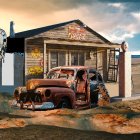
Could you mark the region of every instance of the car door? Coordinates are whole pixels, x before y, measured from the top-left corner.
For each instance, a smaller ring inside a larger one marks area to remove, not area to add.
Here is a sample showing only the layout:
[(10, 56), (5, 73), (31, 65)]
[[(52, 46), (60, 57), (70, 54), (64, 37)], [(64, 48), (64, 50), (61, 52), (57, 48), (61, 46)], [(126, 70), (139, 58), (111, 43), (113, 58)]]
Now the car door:
[(101, 74), (97, 72), (97, 75), (98, 85), (100, 85), (104, 86), (104, 82), (102, 77)]

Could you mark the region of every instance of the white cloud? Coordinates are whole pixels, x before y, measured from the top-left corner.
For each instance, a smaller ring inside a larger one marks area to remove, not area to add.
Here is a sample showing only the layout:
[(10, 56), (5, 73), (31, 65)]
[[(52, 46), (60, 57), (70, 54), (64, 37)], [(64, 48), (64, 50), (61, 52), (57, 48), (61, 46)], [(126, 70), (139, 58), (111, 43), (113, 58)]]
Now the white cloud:
[(125, 6), (121, 3), (108, 3), (108, 6), (115, 8), (121, 9), (125, 9)]
[(140, 51), (131, 51), (131, 55), (140, 55)]
[(139, 21), (140, 21), (140, 12), (132, 12), (131, 15), (136, 19)]
[[(140, 18), (139, 14), (135, 12), (131, 12), (127, 11), (127, 6), (123, 3), (105, 3), (97, 2), (95, 3), (90, 3), (90, 5), (83, 4), (73, 8), (69, 7), (68, 9), (64, 8), (64, 6), (60, 6), (58, 10), (53, 10), (53, 12), (48, 11), (50, 9), (47, 5), (46, 10), (47, 11), (40, 12), (40, 9), (36, 9), (36, 13), (38, 10), (38, 14), (34, 14), (30, 11), (27, 12), (26, 10), (18, 11), (17, 15), (17, 11), (12, 10), (12, 12), (10, 8), (4, 12), (2, 8), (1, 10), (0, 8), (0, 15), (2, 19), (0, 22), (1, 28), (5, 29), (6, 30), (8, 35), (9, 35), (9, 24), (12, 19), (15, 23), (15, 32), (17, 32), (34, 28), (36, 28), (49, 25), (58, 23), (68, 21), (68, 20), (79, 19), (94, 30), (98, 32), (100, 32), (104, 34), (104, 36), (110, 38), (111, 41), (115, 41), (116, 42), (120, 40), (124, 40), (126, 38), (132, 38), (136, 33), (140, 33)], [(4, 17), (3, 16), (3, 15), (7, 15), (8, 16)], [(40, 3), (41, 5), (44, 3)]]
[(112, 42), (118, 43), (122, 43), (121, 42), (126, 40), (128, 38), (133, 38), (134, 36), (135, 35), (131, 32), (123, 31), (124, 30), (121, 31), (120, 29), (116, 28), (117, 29), (110, 31), (112, 32), (101, 33), (102, 35)]

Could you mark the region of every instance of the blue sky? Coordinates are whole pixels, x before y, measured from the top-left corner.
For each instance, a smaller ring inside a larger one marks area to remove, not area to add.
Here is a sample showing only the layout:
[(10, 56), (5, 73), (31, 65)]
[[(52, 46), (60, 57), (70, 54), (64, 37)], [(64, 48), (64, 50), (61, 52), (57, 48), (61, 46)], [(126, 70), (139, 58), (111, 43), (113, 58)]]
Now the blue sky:
[(128, 43), (130, 47), (130, 50), (135, 51), (140, 51), (140, 34), (135, 34), (133, 38), (127, 38), (126, 40)]
[(9, 36), (9, 24), (12, 19), (15, 23), (15, 32), (19, 32), (21, 31), (40, 27), (67, 21), (75, 19), (79, 19), (82, 21), (94, 30), (98, 32), (111, 41), (120, 43), (125, 40), (127, 40), (129, 44), (129, 50), (134, 51), (140, 51), (139, 46), (140, 48), (140, 40), (139, 42), (140, 34), (140, 0), (23, 0), (25, 1), (19, 0), (10, 1), (8, 0), (0, 0), (0, 18), (1, 16), (0, 24), (0, 28), (4, 28)]
[[(10, 21), (14, 21), (15, 25), (15, 32), (20, 32), (22, 31), (40, 27), (58, 23), (67, 21), (75, 19), (79, 19), (94, 30), (102, 35), (111, 41), (116, 43), (120, 43), (125, 40), (128, 42), (130, 51), (134, 51), (133, 53), (140, 54), (140, 0), (23, 0), (15, 0), (11, 1), (7, 0), (0, 0), (0, 28), (4, 29), (9, 36)], [(10, 60), (14, 59), (8, 54), (5, 61), (10, 61), (7, 63), (12, 65), (12, 63)], [(10, 75), (6, 81), (10, 81)], [(7, 67), (5, 62), (4, 66), (6, 70)], [(11, 80), (12, 78), (14, 76), (11, 76)]]

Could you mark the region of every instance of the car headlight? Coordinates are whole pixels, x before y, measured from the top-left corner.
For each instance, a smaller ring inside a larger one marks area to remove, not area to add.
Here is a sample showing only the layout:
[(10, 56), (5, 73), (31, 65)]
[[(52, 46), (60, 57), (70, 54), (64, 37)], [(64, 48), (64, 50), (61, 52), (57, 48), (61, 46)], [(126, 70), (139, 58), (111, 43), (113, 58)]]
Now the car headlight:
[(47, 89), (45, 92), (45, 96), (48, 97), (50, 97), (51, 93), (51, 90)]

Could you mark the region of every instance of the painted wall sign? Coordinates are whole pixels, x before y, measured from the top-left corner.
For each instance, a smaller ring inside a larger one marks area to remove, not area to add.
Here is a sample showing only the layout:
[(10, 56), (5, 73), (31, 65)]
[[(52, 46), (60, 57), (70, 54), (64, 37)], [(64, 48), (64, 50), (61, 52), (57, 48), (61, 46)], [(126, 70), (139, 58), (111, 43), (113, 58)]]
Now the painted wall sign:
[(41, 52), (39, 48), (35, 47), (37, 48), (33, 48), (31, 52), (31, 56), (34, 58), (39, 58), (41, 56)]
[(28, 74), (31, 75), (38, 75), (43, 73), (43, 67), (39, 66), (32, 66), (28, 68)]
[(84, 28), (83, 28), (79, 26), (69, 26), (68, 29), (68, 38), (74, 40), (85, 40), (86, 38), (85, 39), (86, 34)]

